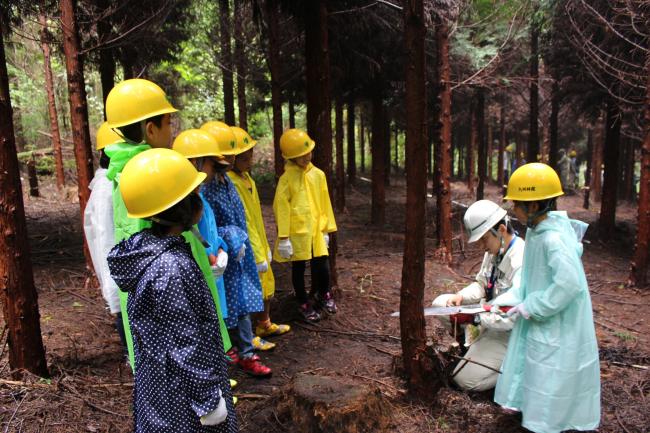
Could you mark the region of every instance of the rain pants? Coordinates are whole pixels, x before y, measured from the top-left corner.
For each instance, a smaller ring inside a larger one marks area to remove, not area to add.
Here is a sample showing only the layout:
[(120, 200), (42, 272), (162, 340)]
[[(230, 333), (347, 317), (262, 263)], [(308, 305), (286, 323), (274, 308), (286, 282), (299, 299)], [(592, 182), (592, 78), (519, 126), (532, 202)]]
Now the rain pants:
[(245, 172), (240, 175), (229, 170), (228, 175), (233, 183), (239, 195), (245, 211), (247, 229), (256, 264), (266, 261), (268, 265), (267, 271), (259, 274), (260, 281), (262, 288), (263, 299), (267, 300), (274, 296), (275, 288), (275, 282), (274, 277), (269, 260), (269, 255), (271, 251), (267, 238), (263, 220), (260, 201), (255, 182), (248, 172)]
[[(286, 161), (285, 170), (278, 182), (273, 205), (278, 232), (278, 237), (275, 244), (274, 259), (279, 262), (310, 260), (313, 257), (328, 256), (328, 249), (322, 234), (336, 232), (337, 228), (329, 195), (325, 174), (311, 163), (304, 169), (291, 161)], [(293, 254), (290, 259), (284, 259), (277, 252), (278, 238), (290, 238), (293, 249)]]
[[(128, 311), (135, 342), (135, 380), (133, 393), (135, 433), (236, 433), (238, 429), (228, 377), (228, 368), (223, 348), (218, 316), (213, 305), (213, 298), (188, 245), (182, 237), (176, 236), (157, 237), (148, 230), (143, 230), (117, 245), (111, 252), (108, 259), (111, 274), (122, 290), (128, 291)], [(229, 414), (223, 423), (209, 427), (200, 425), (200, 417), (215, 410), (223, 396)]]
[[(470, 345), (465, 357), (489, 366), (497, 370), (500, 369), (506, 352), (510, 331), (513, 327), (515, 320), (502, 314), (492, 313), (481, 313), (478, 329), (479, 334)], [(512, 306), (513, 304), (503, 303), (506, 295), (512, 288), (520, 284), (521, 268), (523, 260), (525, 243), (521, 238), (515, 237), (497, 267), (493, 290), (493, 298), (487, 303), (505, 306)], [(453, 381), (464, 390), (473, 391), (483, 391), (494, 388), (499, 374), (494, 371), (472, 363), (466, 363), (461, 361), (454, 371)], [(476, 276), (476, 280), (458, 292), (462, 297), (462, 304), (475, 304), (487, 299), (487, 289), (496, 261), (496, 256), (486, 252), (480, 269)], [(433, 306), (445, 307), (451, 294), (444, 294), (437, 297), (433, 302)], [(448, 316), (437, 316), (447, 324), (449, 324)]]
[(91, 193), (84, 212), (83, 228), (96, 275), (104, 298), (112, 315), (120, 312), (120, 303), (117, 285), (111, 277), (107, 262), (108, 254), (115, 244), (115, 240), (113, 224), (112, 183), (106, 178), (107, 169), (99, 168), (96, 172), (89, 186)]
[(518, 318), (511, 334), (505, 359), (495, 392), (495, 402), (502, 406), (522, 411), (522, 426), (536, 433), (552, 433), (570, 429), (581, 430), (592, 430), (598, 427), (600, 419), (600, 384), (598, 351), (589, 292), (581, 260), (582, 248), (581, 240), (587, 225), (579, 221), (569, 219), (566, 212), (549, 212), (546, 219), (527, 231), (521, 285), (510, 293), (513, 302), (521, 301), (530, 315), (530, 319)]

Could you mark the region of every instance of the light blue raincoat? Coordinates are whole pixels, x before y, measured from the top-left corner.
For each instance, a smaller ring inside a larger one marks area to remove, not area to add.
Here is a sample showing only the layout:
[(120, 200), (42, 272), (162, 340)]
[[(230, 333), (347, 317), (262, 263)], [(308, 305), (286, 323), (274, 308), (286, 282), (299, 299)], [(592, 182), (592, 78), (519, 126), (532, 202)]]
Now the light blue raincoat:
[(527, 232), (522, 275), (522, 284), (510, 294), (514, 302), (522, 302), (530, 315), (529, 320), (519, 317), (512, 331), (502, 369), (495, 391), (495, 403), (522, 411), (522, 425), (533, 432), (552, 433), (570, 429), (591, 430), (598, 427), (600, 420), (600, 378), (598, 350), (592, 314), (592, 307), (586, 279), (581, 260), (582, 250), (581, 239), (588, 225), (576, 220), (570, 220), (565, 212), (549, 212), (547, 218)]

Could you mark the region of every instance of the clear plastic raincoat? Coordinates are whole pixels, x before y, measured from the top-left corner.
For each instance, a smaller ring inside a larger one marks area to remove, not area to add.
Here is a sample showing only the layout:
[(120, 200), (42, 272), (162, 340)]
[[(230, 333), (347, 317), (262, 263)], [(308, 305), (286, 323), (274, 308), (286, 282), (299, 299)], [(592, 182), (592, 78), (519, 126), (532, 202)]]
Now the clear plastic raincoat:
[(587, 224), (568, 218), (566, 212), (549, 212), (547, 218), (527, 232), (521, 286), (508, 292), (514, 302), (522, 302), (530, 315), (530, 319), (518, 318), (511, 334), (505, 359), (495, 392), (495, 402), (503, 406), (520, 410), (522, 414), (522, 425), (533, 432), (550, 433), (571, 429), (580, 430), (593, 430), (600, 424), (600, 384), (598, 351), (589, 292), (581, 260), (582, 248), (581, 240)]

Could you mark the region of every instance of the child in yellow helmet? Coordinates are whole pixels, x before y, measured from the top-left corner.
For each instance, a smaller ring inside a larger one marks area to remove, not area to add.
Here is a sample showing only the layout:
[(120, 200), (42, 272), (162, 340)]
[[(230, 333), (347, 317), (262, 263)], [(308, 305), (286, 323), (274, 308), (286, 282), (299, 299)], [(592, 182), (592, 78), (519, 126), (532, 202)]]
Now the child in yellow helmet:
[(257, 325), (255, 329), (256, 337), (253, 341), (253, 345), (259, 350), (268, 350), (276, 345), (269, 342), (264, 346), (262, 338), (270, 336), (281, 335), (290, 331), (289, 325), (273, 323), (270, 318), (270, 301), (275, 292), (275, 281), (271, 267), (272, 251), (267, 240), (260, 202), (255, 182), (249, 173), (252, 163), (253, 149), (257, 142), (244, 130), (238, 127), (231, 127), (237, 141), (233, 168), (227, 173), (234, 185), (240, 197), (245, 210), (248, 233), (261, 283), (264, 302), (264, 311), (257, 314)]
[[(275, 261), (292, 263), (292, 281), (299, 305), (299, 310), (305, 320), (313, 322), (320, 320), (324, 310), (331, 314), (337, 313), (337, 307), (330, 289), (328, 256), (329, 233), (335, 232), (337, 228), (328, 192), (327, 182), (324, 173), (310, 162), (315, 143), (304, 130), (290, 129), (283, 133), (279, 145), (286, 162), (285, 171), (280, 178), (277, 186), (273, 205), (278, 232), (274, 255)], [(305, 288), (304, 275), (307, 261), (310, 261), (312, 280), (312, 300), (308, 298)]]

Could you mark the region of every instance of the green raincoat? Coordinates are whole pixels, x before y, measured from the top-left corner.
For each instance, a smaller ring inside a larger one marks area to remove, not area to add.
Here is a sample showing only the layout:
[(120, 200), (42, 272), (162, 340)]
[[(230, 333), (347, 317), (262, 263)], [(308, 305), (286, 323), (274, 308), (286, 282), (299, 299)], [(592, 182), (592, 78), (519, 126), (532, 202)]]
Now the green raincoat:
[(582, 250), (581, 239), (587, 225), (579, 221), (568, 219), (566, 212), (549, 212), (547, 218), (527, 232), (521, 284), (511, 295), (515, 302), (523, 302), (525, 310), (530, 314), (530, 319), (518, 318), (512, 331), (502, 369), (495, 391), (495, 402), (502, 406), (522, 411), (522, 426), (536, 433), (552, 433), (570, 429), (581, 430), (592, 430), (598, 427), (600, 420), (600, 378), (598, 350), (592, 313), (592, 307), (586, 279), (581, 260)]
[[(127, 217), (127, 210), (119, 190), (120, 175), (124, 167), (134, 156), (151, 148), (148, 144), (140, 144), (136, 145), (122, 142), (110, 145), (105, 148), (105, 153), (110, 159), (107, 177), (113, 184), (113, 219), (115, 231), (115, 240), (117, 244), (143, 229), (151, 227), (151, 222), (147, 220)], [(207, 256), (201, 243), (190, 231), (182, 234), (191, 247), (193, 255), (203, 274), (214, 298), (220, 322), (223, 342), (226, 351), (232, 347), (222, 316), (215, 284)], [(128, 320), (127, 305), (127, 293), (118, 290), (130, 365), (134, 368), (134, 353), (132, 337)]]

